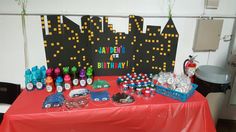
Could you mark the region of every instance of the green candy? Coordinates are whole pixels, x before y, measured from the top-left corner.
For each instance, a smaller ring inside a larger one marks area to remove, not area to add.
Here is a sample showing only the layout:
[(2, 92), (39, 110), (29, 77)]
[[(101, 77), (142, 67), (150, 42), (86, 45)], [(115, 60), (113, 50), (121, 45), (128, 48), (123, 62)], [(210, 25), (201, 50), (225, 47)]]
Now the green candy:
[(69, 67), (63, 67), (63, 73), (65, 74), (69, 74)]

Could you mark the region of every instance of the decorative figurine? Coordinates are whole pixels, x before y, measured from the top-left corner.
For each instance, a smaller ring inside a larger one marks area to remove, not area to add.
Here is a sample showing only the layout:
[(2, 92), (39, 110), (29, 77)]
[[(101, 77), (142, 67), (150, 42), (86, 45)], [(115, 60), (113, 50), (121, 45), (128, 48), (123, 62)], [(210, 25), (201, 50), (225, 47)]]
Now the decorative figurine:
[(74, 65), (71, 69), (72, 75), (72, 82), (73, 86), (78, 86), (79, 81), (77, 75), (77, 69)]
[(87, 84), (91, 85), (93, 82), (93, 68), (91, 67), (89, 67), (86, 72), (87, 78)]
[(56, 79), (55, 84), (56, 84), (56, 88), (57, 92), (63, 92), (63, 87), (62, 82), (63, 84), (63, 78), (60, 76), (59, 75)]
[(86, 70), (82, 69), (80, 71), (79, 77), (80, 75), (80, 86), (85, 87), (86, 85), (86, 78), (85, 71)]

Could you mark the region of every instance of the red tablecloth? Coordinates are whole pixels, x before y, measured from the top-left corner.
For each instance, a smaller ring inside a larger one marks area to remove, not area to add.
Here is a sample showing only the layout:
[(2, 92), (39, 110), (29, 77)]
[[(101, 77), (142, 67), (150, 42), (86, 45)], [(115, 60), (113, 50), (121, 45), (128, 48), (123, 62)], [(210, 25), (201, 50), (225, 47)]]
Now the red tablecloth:
[[(115, 104), (111, 101), (102, 103), (90, 101), (89, 105), (85, 108), (79, 108), (71, 110), (67, 110), (65, 107), (48, 109), (42, 109), (42, 105), (45, 97), (50, 94), (43, 90), (35, 90), (31, 92), (25, 91), (24, 90), (7, 112), (1, 125), (0, 132), (88, 132), (102, 132), (106, 131), (119, 132), (155, 132), (159, 131), (168, 132), (178, 132), (182, 131), (201, 132), (214, 132), (215, 130), (214, 124), (210, 114), (209, 107), (206, 99), (197, 92), (195, 92), (193, 96), (184, 103), (172, 99), (158, 94), (148, 99), (134, 96), (136, 100), (133, 104), (127, 105), (121, 105)], [(113, 93), (119, 92), (119, 89), (116, 84), (117, 77), (111, 76), (99, 77), (101, 79), (105, 79), (111, 84), (111, 88), (108, 89), (111, 97)], [(68, 91), (63, 94), (68, 97)]]

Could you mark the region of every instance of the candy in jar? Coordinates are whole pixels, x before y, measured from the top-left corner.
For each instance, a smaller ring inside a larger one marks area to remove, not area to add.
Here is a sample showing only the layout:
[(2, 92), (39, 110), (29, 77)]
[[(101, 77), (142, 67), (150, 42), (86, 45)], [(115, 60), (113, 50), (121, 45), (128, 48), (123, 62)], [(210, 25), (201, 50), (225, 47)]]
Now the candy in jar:
[(63, 81), (63, 78), (60, 76), (59, 75), (56, 79), (55, 84), (56, 84), (56, 88), (57, 92), (63, 92), (63, 83), (62, 85)]
[(71, 88), (71, 84), (72, 84), (70, 75), (66, 74), (64, 77), (64, 87), (66, 90), (70, 90)]
[(53, 79), (51, 76), (48, 76), (46, 79), (46, 91), (48, 92), (50, 92), (54, 91), (55, 87)]

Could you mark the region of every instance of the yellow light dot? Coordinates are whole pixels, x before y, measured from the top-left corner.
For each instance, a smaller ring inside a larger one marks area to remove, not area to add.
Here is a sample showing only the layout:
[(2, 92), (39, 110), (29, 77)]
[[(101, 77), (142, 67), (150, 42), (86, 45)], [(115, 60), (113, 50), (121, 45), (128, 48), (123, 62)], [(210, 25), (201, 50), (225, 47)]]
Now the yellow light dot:
[(83, 59), (83, 61), (86, 61), (86, 59)]
[(142, 59), (140, 59), (140, 62), (142, 62)]
[(72, 59), (76, 60), (78, 58), (75, 57)]
[(92, 42), (91, 40), (91, 44), (94, 44), (93, 40)]
[(158, 29), (158, 32), (162, 31), (160, 30), (162, 29)]
[(75, 33), (75, 36), (78, 36), (78, 33)]
[(162, 55), (164, 53), (161, 52), (158, 54)]
[(96, 29), (99, 29), (99, 26), (97, 26)]
[(168, 47), (171, 47), (170, 43), (169, 45), (168, 43)]
[(44, 43), (47, 43), (46, 39), (45, 41), (44, 39)]
[(162, 44), (159, 46), (163, 47), (165, 45)]
[(75, 37), (72, 37), (72, 40), (75, 40)]
[(159, 50), (163, 51), (165, 49), (162, 48)]
[(80, 50), (84, 51), (86, 49), (83, 48)]
[(154, 41), (156, 40), (152, 40), (152, 43), (156, 42)]
[(58, 66), (61, 66), (63, 64), (59, 63), (58, 62)]
[(53, 53), (53, 57), (56, 57), (58, 55), (54, 54)]
[(159, 51), (159, 48), (156, 48), (157, 51)]
[(54, 28), (53, 31), (57, 31), (57, 28)]
[(82, 57), (85, 58), (85, 56)]
[(168, 43), (171, 43), (171, 40), (168, 40)]
[(149, 44), (151, 41), (152, 40), (148, 40)]
[(58, 50), (55, 52), (59, 54), (61, 52)]
[(154, 66), (152, 66), (152, 69), (154, 69)]
[(97, 38), (97, 41), (101, 40), (99, 39), (101, 38)]
[(161, 67), (159, 67), (159, 70), (161, 70)]
[(139, 52), (138, 48), (136, 51), (137, 52)]
[(155, 60), (156, 59), (152, 59), (153, 63)]
[(156, 56), (152, 56), (153, 60), (155, 57)]
[(151, 53), (149, 52), (151, 51), (147, 51), (147, 54)]
[(54, 46), (54, 43), (51, 43), (51, 46)]
[(171, 25), (171, 28), (174, 28), (174, 25)]
[(68, 40), (71, 40), (71, 37), (68, 37)]
[(167, 49), (168, 52), (170, 52), (170, 49)]
[(68, 27), (65, 29), (70, 30), (70, 28)]
[(137, 64), (136, 62), (136, 66), (139, 66), (138, 62)]
[(153, 36), (156, 36), (156, 33), (153, 33)]
[(44, 44), (44, 47), (47, 47), (47, 44)]
[(56, 43), (58, 47), (60, 44), (59, 42)]
[(135, 60), (135, 58), (131, 58), (134, 60)]
[(110, 41), (110, 38), (107, 38), (108, 41)]
[(123, 40), (124, 39), (127, 37), (123, 36)]
[(66, 24), (65, 24), (62, 26), (66, 27)]
[(142, 46), (142, 43), (140, 43), (140, 46)]
[(74, 45), (73, 48), (76, 48), (78, 46)]
[(70, 57), (70, 60), (73, 60), (73, 57)]
[(158, 67), (155, 67), (156, 70)]
[(51, 61), (49, 60), (45, 61), (48, 63)]
[(148, 29), (147, 27), (147, 31), (150, 31), (149, 27)]
[(178, 37), (177, 33), (175, 36), (176, 37)]
[(156, 43), (160, 42), (158, 41), (160, 40), (156, 40)]
[(149, 60), (146, 60), (146, 63), (149, 63)]
[(155, 50), (155, 47), (154, 47), (151, 49)]
[(135, 55), (132, 56), (135, 57)]
[(168, 28), (171, 26), (167, 25), (167, 29)]
[(65, 49), (63, 48), (65, 47), (60, 47), (61, 50)]
[(49, 32), (49, 35), (52, 35), (52, 32)]
[(131, 42), (131, 45), (134, 45), (134, 42)]
[(145, 42), (148, 42), (147, 38), (146, 40), (145, 38)]
[(166, 56), (166, 53), (164, 53), (164, 56)]
[(80, 52), (80, 50), (77, 50), (78, 55)]
[(91, 21), (92, 22), (93, 22), (92, 18)]
[(77, 43), (79, 43), (79, 40), (76, 40)]
[(152, 36), (152, 33), (149, 33), (149, 36)]
[(102, 33), (102, 30), (99, 30), (100, 33)]
[(171, 37), (174, 37), (176, 35), (172, 34)]
[(62, 32), (60, 31), (57, 33), (62, 34)]
[(74, 30), (71, 30), (71, 33), (74, 33)]
[(161, 34), (161, 36), (164, 36), (164, 34)]

